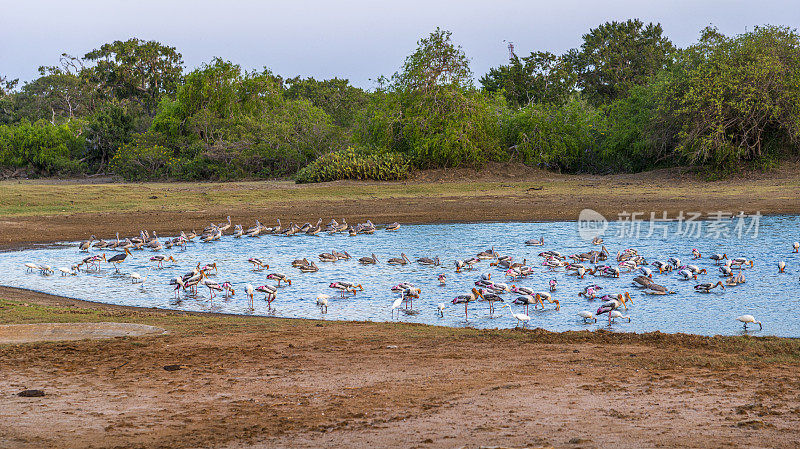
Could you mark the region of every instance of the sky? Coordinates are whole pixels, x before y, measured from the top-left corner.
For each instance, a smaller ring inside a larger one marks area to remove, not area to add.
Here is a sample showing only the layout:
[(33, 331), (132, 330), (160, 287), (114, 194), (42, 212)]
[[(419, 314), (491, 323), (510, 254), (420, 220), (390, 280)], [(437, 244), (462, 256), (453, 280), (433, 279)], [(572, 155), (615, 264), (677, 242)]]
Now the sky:
[(61, 52), (81, 56), (104, 43), (136, 37), (175, 46), (182, 55), (189, 70), (217, 56), (234, 62), (246, 69), (268, 68), (282, 76), (312, 76), (318, 79), (337, 77), (350, 79), (354, 85), (371, 89), (377, 76), (393, 74), (416, 47), (417, 40), (439, 27), (452, 31), (454, 41), (464, 48), (476, 77), (507, 60), (506, 41), (513, 41), (518, 55), (526, 55), (533, 51), (548, 51), (558, 54), (579, 46), (583, 34), (605, 21), (634, 18), (661, 23), (667, 36), (680, 48), (696, 41), (702, 28), (711, 24), (727, 35), (739, 34), (757, 25), (772, 24), (793, 27), (800, 25), (800, 10), (792, 0), (739, 1), (735, 0), (618, 0), (598, 1), (554, 0), (544, 1), (408, 0), (387, 2), (379, 0), (337, 1), (284, 0), (278, 1), (132, 0), (0, 0), (0, 75), (27, 81), (34, 79), (40, 65), (57, 65)]

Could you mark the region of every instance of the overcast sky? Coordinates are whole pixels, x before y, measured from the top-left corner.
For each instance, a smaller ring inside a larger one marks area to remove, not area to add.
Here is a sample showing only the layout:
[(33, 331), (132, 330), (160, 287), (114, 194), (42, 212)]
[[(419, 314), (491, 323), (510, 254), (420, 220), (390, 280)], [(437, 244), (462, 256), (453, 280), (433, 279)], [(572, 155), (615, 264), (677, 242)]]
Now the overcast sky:
[(374, 85), (368, 80), (395, 72), (420, 39), (438, 26), (453, 31), (454, 40), (465, 49), (477, 77), (508, 59), (505, 40), (514, 41), (519, 56), (539, 49), (559, 53), (580, 45), (581, 35), (604, 21), (634, 18), (662, 23), (666, 33), (678, 47), (695, 42), (701, 28), (713, 23), (725, 34), (738, 34), (756, 25), (773, 24), (795, 27), (800, 23), (800, 8), (791, 0), (740, 1), (736, 0), (639, 0), (599, 1), (553, 0), (543, 1), (407, 0), (388, 2), (377, 0), (353, 1), (312, 1), (290, 0), (272, 1), (140, 0), (74, 0), (68, 1), (0, 0), (0, 74), (27, 81), (36, 77), (39, 65), (55, 65), (62, 51), (80, 56), (106, 42), (134, 37), (157, 40), (178, 48), (189, 70), (218, 55), (250, 69), (267, 67), (284, 76), (345, 77), (358, 86), (369, 88)]

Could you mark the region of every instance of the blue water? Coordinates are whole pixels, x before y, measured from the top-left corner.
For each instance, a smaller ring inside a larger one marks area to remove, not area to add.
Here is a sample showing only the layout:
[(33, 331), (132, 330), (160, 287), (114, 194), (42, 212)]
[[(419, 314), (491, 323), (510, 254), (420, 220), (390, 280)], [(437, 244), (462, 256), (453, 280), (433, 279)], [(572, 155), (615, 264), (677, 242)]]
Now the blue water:
[[(633, 247), (650, 262), (674, 256), (709, 270), (696, 281), (682, 281), (677, 274), (654, 274), (654, 281), (678, 292), (667, 296), (646, 295), (630, 285), (635, 273), (623, 273), (619, 279), (588, 276), (583, 280), (544, 268), (537, 254), (549, 248), (566, 255), (600, 248), (580, 239), (575, 222), (505, 223), (406, 225), (396, 232), (379, 230), (371, 235), (266, 236), (236, 239), (229, 235), (214, 243), (190, 243), (185, 251), (175, 248), (158, 253), (175, 256), (178, 262), (159, 269), (148, 259), (155, 253), (149, 250), (133, 251), (116, 273), (112, 265), (102, 262), (100, 271), (81, 271), (76, 277), (25, 272), (24, 262), (49, 265), (54, 268), (72, 265), (87, 256), (72, 242), (0, 254), (0, 269), (5, 275), (1, 284), (74, 298), (115, 304), (171, 309), (333, 320), (391, 321), (390, 305), (397, 296), (389, 288), (399, 282), (411, 282), (422, 289), (422, 297), (413, 303), (414, 314), (402, 312), (396, 320), (446, 326), (470, 326), (480, 328), (509, 328), (518, 324), (507, 309), (497, 308), (492, 317), (485, 302), (470, 303), (469, 321), (465, 319), (463, 306), (449, 304), (454, 296), (468, 292), (480, 273), (491, 272), (495, 280), (547, 292), (549, 279), (557, 278), (559, 285), (553, 296), (561, 301), (561, 311), (546, 303), (545, 310), (530, 310), (531, 320), (527, 325), (555, 331), (607, 328), (607, 319), (585, 325), (576, 313), (582, 310), (596, 311), (600, 301), (583, 299), (576, 294), (592, 282), (603, 286), (602, 294), (629, 291), (635, 302), (624, 313), (632, 319), (614, 323), (611, 328), (618, 331), (737, 335), (744, 331), (735, 317), (750, 313), (763, 322), (764, 330), (749, 330), (749, 334), (800, 337), (799, 299), (800, 254), (792, 253), (792, 242), (800, 239), (800, 217), (794, 216), (761, 217), (758, 237), (727, 238), (646, 236), (646, 231), (639, 238), (617, 237), (621, 222), (611, 222), (604, 239), (611, 256), (605, 263), (614, 264), (617, 250)], [(211, 277), (217, 282), (230, 281), (237, 290), (231, 299), (215, 298), (212, 305), (207, 288), (200, 288), (197, 298), (183, 294), (177, 300), (168, 280), (189, 271), (198, 264), (216, 262), (220, 273)], [(694, 293), (695, 282), (715, 282), (722, 279), (709, 254), (725, 253), (730, 257), (744, 256), (755, 261), (754, 267), (745, 270), (747, 283), (708, 294)], [(493, 246), (501, 254), (507, 254), (534, 267), (534, 275), (514, 281), (504, 279), (503, 271), (482, 260), (473, 271), (454, 272), (453, 261), (473, 256)], [(292, 286), (282, 287), (270, 310), (257, 292), (255, 310), (248, 311), (244, 285), (273, 284), (265, 278), (271, 272), (285, 273), (293, 280)], [(347, 281), (361, 284), (365, 291), (343, 299), (327, 286), (334, 281)], [(354, 259), (332, 263), (319, 262), (317, 254), (334, 250), (350, 252)], [(292, 260), (305, 257), (316, 262), (321, 271), (303, 274), (289, 264)], [(389, 266), (384, 261), (405, 252), (413, 263), (405, 266)], [(316, 295), (323, 293), (332, 295), (327, 315), (316, 306)], [(247, 258), (258, 257), (270, 264), (269, 270), (253, 272)], [(440, 256), (443, 266), (431, 267), (416, 264), (415, 258)], [(356, 259), (375, 253), (382, 263), (363, 267)], [(144, 285), (130, 283), (130, 272), (144, 274), (152, 267)], [(524, 240), (545, 236), (545, 246), (524, 246)], [(701, 260), (691, 261), (691, 248), (697, 248), (704, 254)], [(436, 307), (439, 302), (446, 302), (445, 316), (440, 318)], [(440, 287), (437, 277), (441, 273), (447, 274), (447, 286)], [(777, 262), (786, 261), (786, 274), (778, 274)], [(105, 253), (109, 258), (115, 251), (90, 250), (89, 254)], [(675, 234), (676, 222), (668, 225), (669, 236)], [(503, 295), (508, 303), (518, 295), (511, 293)], [(524, 312), (521, 306), (511, 305), (515, 312)]]

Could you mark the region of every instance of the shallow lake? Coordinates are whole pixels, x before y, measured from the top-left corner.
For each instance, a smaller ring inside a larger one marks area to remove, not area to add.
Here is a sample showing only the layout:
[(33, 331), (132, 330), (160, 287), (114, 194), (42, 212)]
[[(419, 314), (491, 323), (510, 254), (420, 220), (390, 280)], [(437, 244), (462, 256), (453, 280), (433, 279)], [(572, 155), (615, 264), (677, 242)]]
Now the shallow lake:
[[(79, 252), (75, 241), (0, 254), (0, 270), (6, 274), (1, 284), (74, 298), (115, 304), (171, 309), (318, 319), (392, 321), (390, 306), (399, 295), (390, 292), (390, 286), (407, 281), (422, 289), (422, 296), (413, 303), (414, 313), (399, 313), (399, 321), (448, 326), (471, 326), (481, 328), (509, 328), (518, 324), (507, 309), (498, 307), (492, 317), (485, 302), (470, 303), (469, 321), (465, 320), (464, 306), (449, 303), (455, 295), (468, 293), (481, 273), (490, 272), (494, 280), (547, 292), (549, 279), (557, 279), (558, 287), (553, 296), (561, 301), (559, 312), (547, 302), (544, 310), (531, 310), (528, 326), (557, 331), (608, 328), (605, 315), (595, 323), (584, 324), (576, 313), (583, 310), (595, 311), (601, 302), (578, 297), (584, 286), (595, 283), (603, 287), (602, 293), (630, 292), (634, 301), (625, 313), (632, 321), (616, 321), (611, 327), (617, 331), (643, 332), (652, 331), (734, 335), (744, 332), (736, 316), (750, 313), (763, 323), (763, 330), (748, 330), (748, 334), (800, 337), (799, 299), (800, 254), (792, 253), (792, 243), (800, 238), (800, 216), (773, 216), (760, 218), (757, 237), (747, 233), (743, 238), (707, 236), (676, 236), (678, 223), (666, 223), (667, 237), (660, 231), (649, 237), (646, 227), (638, 237), (620, 236), (626, 223), (611, 221), (603, 239), (612, 256), (605, 263), (616, 265), (615, 254), (624, 248), (635, 248), (649, 262), (673, 256), (708, 270), (697, 280), (682, 281), (676, 272), (653, 275), (654, 281), (678, 293), (664, 296), (646, 295), (630, 284), (637, 273), (622, 273), (619, 279), (587, 275), (583, 281), (563, 271), (548, 271), (537, 254), (545, 250), (556, 250), (565, 255), (599, 249), (579, 237), (576, 222), (551, 222), (405, 225), (395, 232), (380, 230), (370, 235), (268, 236), (236, 239), (229, 235), (214, 243), (189, 243), (186, 250), (175, 248), (157, 253), (176, 257), (177, 263), (158, 268), (148, 259), (156, 253), (149, 250), (133, 251), (116, 273), (112, 265), (101, 261), (100, 271), (82, 271), (76, 276), (46, 275), (26, 271), (24, 263), (48, 264), (54, 268), (73, 265), (88, 255), (104, 253), (109, 257), (118, 252), (92, 249), (89, 253)], [(231, 282), (237, 291), (235, 297), (210, 299), (208, 289), (201, 287), (196, 298), (183, 293), (177, 300), (168, 281), (189, 271), (198, 264), (216, 263), (220, 271), (210, 279)], [(707, 257), (715, 252), (754, 260), (754, 267), (745, 269), (747, 283), (706, 294), (694, 293), (694, 284), (721, 280), (717, 266)], [(467, 258), (492, 247), (501, 255), (512, 255), (517, 262), (525, 259), (535, 270), (531, 276), (512, 281), (505, 278), (503, 270), (481, 260), (472, 271), (454, 272), (454, 260)], [(270, 311), (257, 292), (254, 311), (248, 310), (244, 285), (275, 284), (265, 278), (271, 272), (283, 273), (293, 280), (292, 286), (281, 287)], [(350, 281), (365, 287), (358, 295), (341, 298), (328, 285), (335, 281)], [(320, 269), (315, 273), (302, 273), (290, 266), (292, 260), (305, 257), (316, 262)], [(317, 254), (333, 250), (348, 252), (354, 259), (329, 263), (319, 261)], [(323, 293), (332, 295), (327, 315), (316, 306), (316, 295)], [(398, 257), (404, 251), (412, 261), (406, 266), (390, 266), (385, 263), (389, 257)], [(271, 266), (269, 270), (253, 272), (247, 258), (259, 257)], [(417, 265), (415, 258), (440, 256), (442, 267)], [(376, 265), (361, 266), (356, 259), (375, 253), (381, 262)], [(131, 284), (130, 272), (149, 276), (144, 284)], [(525, 246), (524, 241), (544, 236), (545, 246)], [(692, 248), (700, 250), (704, 258), (691, 261)], [(440, 286), (436, 277), (443, 272), (447, 277), (446, 286)], [(447, 303), (443, 318), (438, 315), (437, 303)], [(777, 262), (786, 261), (786, 273), (778, 273)], [(518, 295), (511, 293), (502, 296), (508, 303)], [(515, 312), (524, 312), (523, 306), (511, 305)]]

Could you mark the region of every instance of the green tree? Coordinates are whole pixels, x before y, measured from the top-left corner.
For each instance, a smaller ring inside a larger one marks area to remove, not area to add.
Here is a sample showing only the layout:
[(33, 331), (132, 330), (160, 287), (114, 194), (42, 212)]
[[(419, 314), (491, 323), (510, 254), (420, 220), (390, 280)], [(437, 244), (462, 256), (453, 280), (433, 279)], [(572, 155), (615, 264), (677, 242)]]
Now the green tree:
[(40, 77), (24, 85), (17, 96), (16, 103), (18, 115), (34, 121), (39, 120), (47, 120), (54, 124), (68, 121), (93, 113), (95, 106), (93, 87), (76, 73), (71, 65), (66, 63), (59, 67), (55, 66), (39, 68)]
[(764, 26), (731, 38), (724, 36), (712, 27), (703, 30), (700, 41), (682, 52), (659, 93), (658, 121), (678, 123), (677, 150), (691, 162), (712, 164), (719, 167), (730, 166), (740, 160), (758, 159), (769, 153), (792, 152), (797, 154), (800, 140), (800, 37), (794, 29), (772, 26)]
[(19, 80), (17, 79), (9, 80), (6, 76), (0, 75), (0, 124), (9, 123), (13, 121), (14, 113), (14, 96), (13, 92)]
[(452, 41), (452, 32), (438, 28), (428, 36), (418, 41), (418, 48), (410, 55), (406, 59), (402, 70), (394, 74), (392, 81), (395, 88), (413, 91), (425, 92), (438, 87), (461, 88), (472, 88), (472, 74), (469, 64), (469, 60), (460, 46), (456, 46)]
[(496, 68), (491, 68), (489, 72), (480, 79), (483, 89), (489, 93), (502, 92), (508, 101), (510, 106), (514, 108), (522, 107), (530, 103), (550, 103), (563, 104), (575, 88), (575, 74), (562, 58), (548, 52), (532, 52), (529, 56), (520, 58), (515, 55), (510, 60), (508, 65), (502, 65)]
[(285, 92), (287, 98), (292, 99), (304, 98), (310, 100), (315, 106), (320, 108), (330, 115), (336, 125), (349, 129), (353, 124), (356, 116), (365, 106), (369, 96), (364, 90), (350, 85), (348, 80), (336, 78), (319, 81), (311, 77), (303, 79), (300, 76), (286, 80), (287, 88)]
[(672, 60), (674, 48), (669, 39), (664, 36), (661, 25), (650, 23), (646, 25), (638, 19), (630, 19), (624, 22), (607, 22), (583, 35), (583, 43), (580, 50), (573, 50), (565, 56), (565, 60), (572, 65), (577, 74), (579, 86), (590, 102), (597, 105), (611, 102), (625, 96), (633, 86), (646, 83), (649, 77), (666, 68)]
[(181, 54), (173, 47), (167, 46), (155, 41), (145, 41), (135, 38), (124, 41), (116, 41), (102, 45), (99, 49), (92, 50), (84, 56), (84, 60), (95, 64), (83, 70), (83, 75), (92, 82), (98, 85), (100, 91), (123, 102), (131, 102), (140, 106), (145, 114), (153, 116), (163, 95), (173, 95), (181, 79), (183, 62)]

